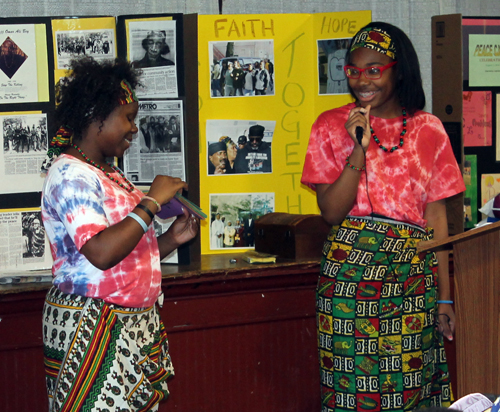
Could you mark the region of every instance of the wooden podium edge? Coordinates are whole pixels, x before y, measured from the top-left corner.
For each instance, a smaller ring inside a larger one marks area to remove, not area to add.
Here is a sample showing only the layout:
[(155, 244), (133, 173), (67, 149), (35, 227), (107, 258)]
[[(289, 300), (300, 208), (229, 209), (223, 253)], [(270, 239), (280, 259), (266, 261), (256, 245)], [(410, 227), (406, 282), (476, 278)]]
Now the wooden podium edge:
[(479, 228), (472, 229), (466, 232), (461, 233), (457, 235), (451, 236), (445, 239), (428, 241), (424, 242), (420, 242), (417, 247), (417, 252), (433, 251), (435, 252), (445, 250), (449, 250), (453, 249), (453, 245), (456, 243), (470, 240), (476, 237), (494, 232), (500, 228), (500, 221), (486, 225)]

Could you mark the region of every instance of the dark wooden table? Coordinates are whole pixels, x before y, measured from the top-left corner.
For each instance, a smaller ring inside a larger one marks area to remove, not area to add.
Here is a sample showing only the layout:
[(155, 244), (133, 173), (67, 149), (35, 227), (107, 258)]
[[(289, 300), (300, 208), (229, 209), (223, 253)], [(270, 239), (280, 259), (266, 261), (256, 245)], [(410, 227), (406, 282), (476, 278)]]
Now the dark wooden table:
[[(162, 265), (164, 302), (161, 314), (169, 336), (170, 350), (176, 374), (169, 384), (172, 396), (160, 406), (160, 411), (203, 412), (269, 412), (274, 411), (299, 412), (320, 410), (319, 373), (316, 345), (315, 290), (319, 269), (319, 260), (298, 261), (279, 259), (276, 264), (249, 264), (243, 261), (241, 254), (202, 255), (201, 262), (186, 266)], [(0, 388), (1, 410), (18, 412), (47, 411), (47, 405), (44, 381), (42, 336), (42, 310), (44, 298), (50, 284), (0, 285)]]

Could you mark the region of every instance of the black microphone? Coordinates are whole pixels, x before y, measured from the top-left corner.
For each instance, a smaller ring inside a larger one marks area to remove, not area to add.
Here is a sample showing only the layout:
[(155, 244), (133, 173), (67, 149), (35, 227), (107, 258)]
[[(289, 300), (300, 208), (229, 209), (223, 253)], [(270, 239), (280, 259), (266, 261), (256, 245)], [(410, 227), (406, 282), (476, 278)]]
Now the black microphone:
[(357, 126), (355, 130), (356, 138), (359, 144), (361, 145), (363, 136), (364, 130), (361, 126)]

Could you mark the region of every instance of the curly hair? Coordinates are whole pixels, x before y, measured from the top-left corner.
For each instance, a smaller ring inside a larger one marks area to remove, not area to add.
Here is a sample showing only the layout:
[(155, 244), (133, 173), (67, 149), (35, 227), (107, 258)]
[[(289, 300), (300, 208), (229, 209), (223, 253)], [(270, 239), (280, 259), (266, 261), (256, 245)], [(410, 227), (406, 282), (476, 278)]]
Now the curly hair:
[(124, 92), (120, 84), (122, 80), (126, 80), (134, 90), (139, 83), (140, 71), (132, 67), (130, 63), (121, 59), (98, 62), (89, 56), (71, 60), (68, 76), (57, 83), (56, 88), (57, 104), (55, 112), (55, 121), (57, 126), (63, 125), (73, 131), (73, 140), (80, 141), (92, 122), (96, 121), (103, 122), (119, 104), (119, 100)]

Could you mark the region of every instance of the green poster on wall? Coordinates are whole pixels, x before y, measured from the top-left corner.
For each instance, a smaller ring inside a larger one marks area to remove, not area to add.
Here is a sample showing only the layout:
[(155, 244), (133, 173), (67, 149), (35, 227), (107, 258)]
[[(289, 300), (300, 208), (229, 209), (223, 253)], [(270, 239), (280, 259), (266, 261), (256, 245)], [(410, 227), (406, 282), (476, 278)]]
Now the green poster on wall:
[(500, 86), (500, 56), (498, 51), (500, 48), (500, 35), (496, 34), (471, 34), (469, 37), (469, 87), (486, 86)]

